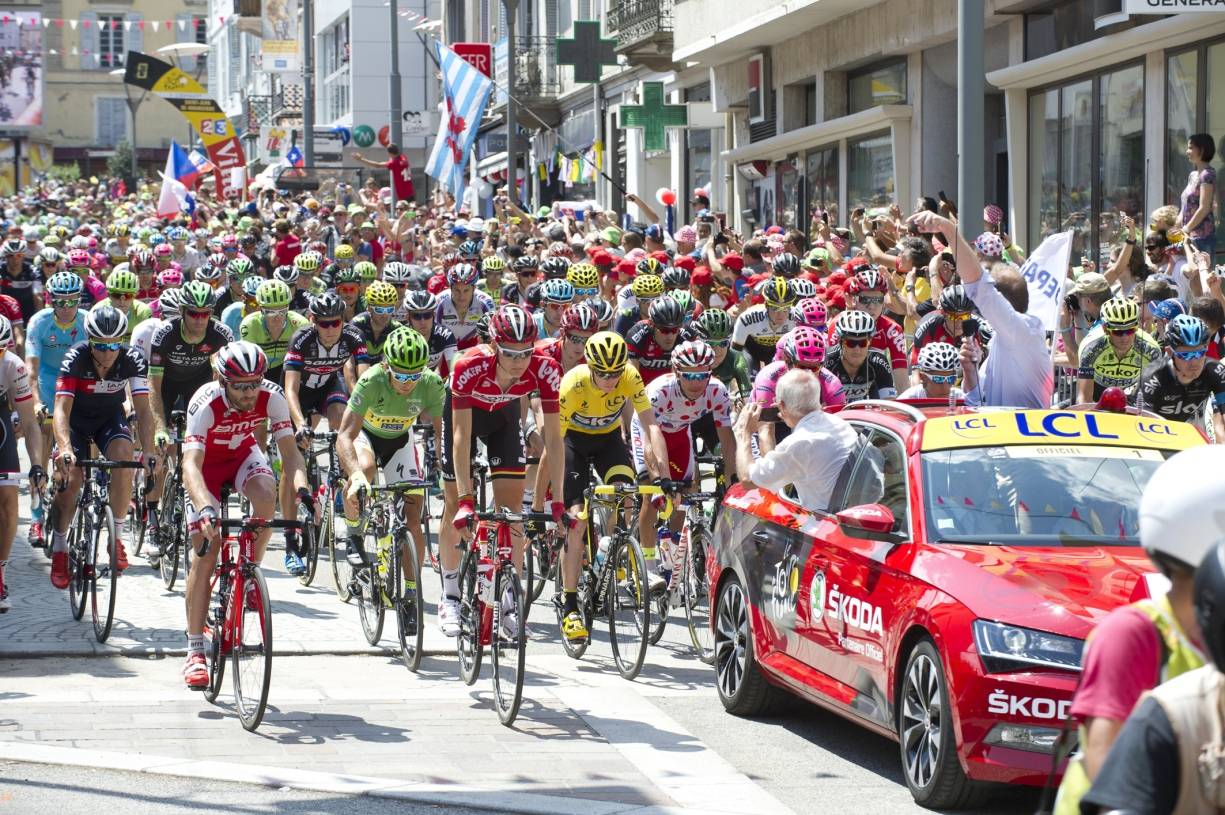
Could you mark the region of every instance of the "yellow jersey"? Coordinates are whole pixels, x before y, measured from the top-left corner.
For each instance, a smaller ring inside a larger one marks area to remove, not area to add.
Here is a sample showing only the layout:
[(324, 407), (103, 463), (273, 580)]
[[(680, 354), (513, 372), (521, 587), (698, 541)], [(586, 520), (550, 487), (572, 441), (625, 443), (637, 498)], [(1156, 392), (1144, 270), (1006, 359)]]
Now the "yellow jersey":
[(597, 386), (587, 365), (581, 364), (570, 370), (562, 379), (560, 387), (560, 412), (563, 432), (572, 431), (590, 434), (602, 434), (611, 432), (617, 428), (622, 410), (627, 401), (631, 403), (635, 412), (641, 412), (651, 407), (641, 375), (633, 366), (627, 366), (613, 391), (606, 393)]

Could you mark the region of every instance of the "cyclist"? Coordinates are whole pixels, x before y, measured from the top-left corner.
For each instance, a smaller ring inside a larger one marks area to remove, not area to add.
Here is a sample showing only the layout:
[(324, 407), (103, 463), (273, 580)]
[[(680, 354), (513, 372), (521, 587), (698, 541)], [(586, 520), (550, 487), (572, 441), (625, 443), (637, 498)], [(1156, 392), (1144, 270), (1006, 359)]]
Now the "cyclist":
[[(346, 242), (336, 247), (333, 262), (325, 267), (322, 275), (324, 282), (333, 288), (338, 284), (337, 273), (344, 269), (351, 269), (355, 261), (356, 253), (353, 247)], [(355, 282), (360, 278), (354, 277)]]
[(366, 260), (360, 261), (353, 266), (358, 275), (361, 295), (365, 298), (370, 285), (378, 280), (379, 272), (379, 266), (373, 261)]
[(1139, 306), (1133, 299), (1117, 297), (1108, 300), (1101, 307), (1101, 325), (1086, 336), (1079, 347), (1078, 394), (1080, 402), (1096, 401), (1107, 387), (1119, 387), (1132, 396), (1144, 367), (1157, 359), (1161, 354), (1160, 345), (1139, 327)]
[(665, 269), (661, 276), (665, 289), (665, 293), (677, 292), (681, 291), (688, 292), (690, 288), (691, 277), (689, 272), (683, 268), (675, 267), (670, 267)]
[[(194, 282), (198, 282), (206, 284), (216, 295), (222, 287), (222, 281), (225, 271), (225, 267), (209, 265), (205, 265), (198, 270), (194, 277)], [(239, 259), (246, 260), (245, 256), (239, 256)]]
[(160, 316), (153, 316), (141, 322), (139, 326), (132, 330), (130, 345), (142, 354), (147, 361), (151, 358), (152, 348), (152, 339), (157, 330), (167, 321), (174, 317), (178, 316), (181, 299), (181, 292), (177, 289), (168, 289), (163, 291), (157, 303)]
[[(484, 442), (489, 460), (494, 506), (521, 507), (524, 493), (525, 460), (520, 429), (521, 399), (538, 391), (543, 414), (544, 457), (541, 462), (533, 501), (538, 509), (545, 499), (541, 480), (563, 485), (564, 461), (558, 400), (562, 370), (553, 359), (533, 349), (537, 331), (528, 313), (516, 306), (501, 306), (489, 319), (490, 344), (475, 347), (456, 358), (444, 407), (442, 457), (445, 505), (444, 516), (454, 521), (441, 527), (440, 546), (444, 598), (439, 607), (439, 624), (445, 636), (459, 635), (458, 537), (467, 529), (476, 509), (473, 492), (472, 465), (477, 441)], [(512, 527), (514, 562), (522, 570), (524, 547), (522, 531), (517, 524)], [(561, 521), (565, 508), (559, 499), (549, 506), (555, 520)]]
[(827, 305), (815, 296), (801, 299), (791, 308), (791, 317), (796, 326), (805, 325), (823, 332), (827, 332), (828, 316)]
[(14, 337), (8, 319), (0, 315), (0, 407), (0, 431), (3, 437), (0, 441), (0, 613), (6, 612), (12, 607), (4, 575), (16, 535), (19, 517), (17, 476), (20, 471), (17, 437), (14, 431), (9, 405), (14, 409), (24, 430), (26, 452), (32, 465), (29, 470), (30, 491), (36, 492), (46, 475), (42, 466), (42, 438), (34, 410), (34, 401), (26, 365), (12, 349)]
[(648, 272), (639, 274), (629, 285), (622, 288), (617, 294), (617, 315), (614, 321), (613, 331), (623, 336), (628, 336), (629, 331), (645, 317), (641, 315), (648, 315), (652, 303), (664, 293), (664, 285), (660, 276)]
[(909, 385), (904, 329), (900, 324), (884, 314), (884, 304), (889, 285), (884, 275), (879, 269), (870, 266), (857, 271), (847, 286), (848, 309), (857, 309), (870, 315), (875, 322), (875, 330), (871, 339), (871, 348), (880, 350), (885, 353), (891, 366), (895, 394)]
[(138, 275), (139, 289), (136, 298), (147, 305), (156, 300), (160, 294), (160, 289), (157, 279), (154, 256), (150, 250), (142, 246), (134, 245), (129, 251), (128, 255), (129, 269)]
[(117, 269), (108, 274), (106, 285), (108, 296), (92, 308), (96, 309), (103, 306), (114, 306), (123, 314), (127, 322), (127, 332), (121, 340), (130, 346), (133, 329), (152, 317), (149, 306), (137, 300), (138, 280), (135, 274), (125, 269)]
[[(299, 254), (294, 260), (292, 266), (297, 273), (293, 280), (295, 287), (294, 296), (290, 306), (293, 310), (304, 313), (309, 306), (309, 297), (326, 291), (326, 286), (317, 276), (323, 261), (323, 257), (318, 251), (308, 250)], [(278, 278), (290, 282), (286, 277)]]
[(93, 274), (91, 260), (87, 250), (80, 249), (73, 249), (68, 252), (66, 258), (66, 267), (68, 271), (77, 275), (82, 279), (84, 287), (82, 295), (82, 304), (87, 307), (91, 307), (106, 297), (106, 288), (104, 283)]
[(383, 344), (393, 331), (402, 326), (392, 317), (397, 307), (398, 294), (393, 286), (383, 281), (375, 281), (367, 291), (367, 309), (351, 322), (363, 336), (365, 353), (356, 358), (356, 369), (359, 378), (367, 369), (381, 360)]
[[(658, 442), (636, 415), (631, 423), (631, 438), (635, 467), (640, 479), (653, 474), (647, 443), (655, 456), (663, 452), (654, 474), (675, 482), (692, 482), (697, 474), (691, 426), (705, 414), (712, 413), (726, 472), (735, 473), (736, 441), (732, 434), (731, 403), (727, 389), (713, 374), (715, 353), (704, 341), (694, 340), (679, 344), (671, 353), (671, 371), (648, 384), (647, 391), (665, 450), (658, 452)], [(656, 531), (658, 510), (664, 502), (657, 500), (643, 503), (639, 519), (639, 533), (651, 578), (652, 591), (662, 590), (666, 583), (657, 576)], [(674, 513), (672, 520), (678, 527), (683, 521), (682, 513)]]
[(565, 279), (553, 278), (545, 281), (542, 287), (542, 307), (532, 315), (536, 325), (538, 336), (543, 339), (559, 337), (562, 329), (562, 318), (565, 312), (575, 300), (574, 287)]
[[(126, 392), (130, 392), (144, 451), (153, 451), (153, 420), (149, 413), (148, 365), (140, 353), (121, 342), (127, 330), (126, 319), (116, 308), (108, 306), (89, 311), (84, 320), (88, 341), (77, 344), (65, 355), (57, 381), (53, 425), (57, 449), (55, 461), (67, 486), (53, 498), (57, 521), (52, 532), (52, 585), (63, 590), (69, 581), (66, 533), (73, 516), (73, 509), (82, 484), (82, 472), (73, 466), (76, 461), (89, 458), (91, 442), (111, 461), (127, 461), (133, 459), (133, 440), (123, 405)], [(120, 572), (129, 565), (123, 545), (133, 481), (131, 469), (113, 472), (109, 485), (110, 504), (116, 520), (116, 560)], [(157, 457), (147, 455), (145, 464), (154, 470)]]
[(513, 262), (512, 267), (516, 277), (516, 282), (504, 284), (501, 288), (501, 304), (515, 304), (523, 306), (526, 302), (527, 289), (539, 280), (539, 263), (534, 256), (526, 255), (518, 258)]
[(226, 310), (234, 303), (242, 303), (244, 299), (244, 291), (243, 284), (245, 280), (255, 275), (255, 270), (251, 261), (245, 257), (236, 257), (224, 265), (226, 281), (226, 285), (217, 298), (214, 307), (215, 314), (223, 319)]
[(567, 275), (566, 280), (573, 286), (576, 302), (586, 302), (592, 300), (599, 299), (600, 293), (600, 277), (598, 269), (592, 263), (584, 261), (571, 265)]
[[(444, 381), (427, 367), (429, 352), (425, 339), (411, 328), (400, 326), (387, 338), (382, 362), (369, 369), (356, 383), (339, 424), (336, 451), (348, 480), (344, 501), (348, 560), (355, 568), (368, 564), (360, 534), (358, 496), (375, 478), (376, 470), (381, 469), (387, 482), (424, 479), (431, 474), (424, 472), (412, 434), (413, 425), (420, 419), (430, 422), (440, 435), (445, 389)], [(421, 494), (404, 495), (404, 519), (417, 551), (418, 563), (423, 562), (425, 540), (421, 526)], [(407, 582), (412, 579), (406, 552), (403, 571)]]
[(586, 342), (600, 329), (598, 323), (597, 312), (590, 303), (582, 303), (567, 310), (562, 318), (561, 334), (559, 337), (540, 340), (536, 343), (537, 350), (550, 355), (560, 366), (564, 374), (584, 362)]
[(360, 332), (353, 325), (345, 325), (342, 320), (344, 304), (334, 292), (327, 292), (313, 299), (309, 308), (310, 327), (297, 332), (290, 343), (284, 361), (284, 385), (290, 413), (297, 428), (309, 428), (312, 413), (328, 418), (329, 427), (339, 427), (351, 383), (346, 381), (346, 374), (353, 370), (345, 364), (351, 358), (364, 353), (364, 341)]
[(457, 350), (457, 344), (454, 334), (447, 328), (439, 324), (436, 318), (438, 303), (438, 297), (425, 290), (407, 291), (403, 301), (407, 316), (407, 325), (426, 338), (430, 352), (429, 368), (445, 378), (452, 367)]
[(237, 336), (243, 320), (249, 315), (259, 311), (257, 296), (259, 287), (266, 280), (253, 274), (242, 281), (242, 296), (238, 301), (230, 303), (221, 314), (220, 320)]
[(866, 399), (894, 399), (897, 393), (888, 357), (885, 351), (870, 346), (878, 330), (877, 321), (868, 312), (852, 309), (840, 313), (834, 320), (830, 346), (823, 366), (836, 375), (842, 384), (847, 404)]
[(746, 363), (754, 370), (769, 363), (773, 359), (778, 339), (795, 327), (789, 311), (795, 300), (788, 282), (783, 276), (767, 278), (759, 287), (758, 292), (763, 299), (763, 303), (746, 308), (736, 319), (732, 336), (732, 348), (738, 353), (747, 353)]
[(1137, 401), (1143, 408), (1175, 421), (1194, 422), (1199, 418), (1206, 401), (1211, 400), (1212, 423), (1217, 443), (1225, 443), (1225, 422), (1221, 416), (1225, 411), (1225, 366), (1220, 361), (1207, 358), (1207, 347), (1212, 335), (1202, 318), (1189, 315), (1180, 315), (1173, 318), (1166, 327), (1165, 356), (1144, 371)]
[[(253, 343), (241, 341), (226, 344), (218, 350), (212, 364), (219, 378), (200, 387), (189, 400), (182, 467), (192, 548), (198, 552), (204, 538), (214, 541), (205, 556), (193, 558), (186, 588), (186, 606), (188, 653), (182, 676), (190, 689), (205, 689), (209, 680), (204, 655), (203, 630), (209, 601), (210, 585), (220, 544), (217, 526), (222, 485), (232, 483), (236, 491), (249, 499), (251, 516), (271, 519), (275, 510), (277, 487), (269, 461), (256, 442), (254, 430), (268, 422), (281, 459), (284, 479), (292, 484), (300, 501), (315, 511), (282, 389), (264, 377), (267, 361), (263, 351)], [(261, 563), (271, 530), (265, 529), (256, 536), (254, 562)], [(296, 511), (289, 505), (282, 512), (291, 518)]]
[[(44, 446), (39, 456), (32, 460), (47, 468), (54, 439), (50, 429), (50, 406), (54, 405), (56, 380), (64, 357), (69, 349), (86, 339), (85, 312), (79, 308), (83, 286), (81, 279), (77, 275), (67, 272), (57, 272), (47, 282), (47, 291), (50, 298), (50, 307), (37, 312), (31, 320), (26, 340), (26, 365), (36, 378), (34, 413), (44, 431), (41, 435)], [(33, 502), (28, 538), (30, 545), (41, 547), (44, 543), (44, 508), (40, 502)]]
[(655, 299), (649, 307), (649, 318), (636, 323), (625, 336), (631, 362), (641, 375), (645, 383), (649, 384), (655, 379), (668, 372), (670, 365), (670, 355), (677, 342), (686, 315), (681, 306), (672, 296), (662, 296)]
[(914, 339), (909, 358), (912, 367), (917, 365), (920, 349), (932, 342), (941, 342), (960, 347), (965, 339), (973, 337), (979, 346), (986, 346), (986, 341), (980, 332), (981, 322), (973, 313), (974, 305), (961, 284), (944, 288), (940, 293), (937, 310), (931, 311), (920, 320), (915, 328)]
[(344, 318), (346, 323), (352, 322), (356, 316), (366, 311), (366, 303), (362, 295), (362, 288), (358, 272), (351, 267), (343, 267), (336, 270), (333, 276), (334, 283), (333, 288), (345, 305), (345, 311)]
[(25, 336), (26, 324), (19, 303), (12, 297), (5, 294), (0, 294), (0, 315), (8, 319), (12, 330), (15, 351), (20, 358), (24, 358), (25, 350)]
[(460, 262), (454, 265), (446, 273), (448, 288), (440, 294), (437, 310), (437, 320), (455, 335), (458, 350), (466, 350), (476, 344), (475, 326), (484, 315), (494, 311), (493, 302), (488, 294), (476, 290), (475, 285), (479, 276), (477, 268), (469, 263)]
[(296, 331), (310, 326), (310, 321), (299, 313), (290, 310), (292, 295), (290, 287), (281, 280), (264, 280), (257, 289), (256, 298), (259, 307), (258, 311), (243, 318), (239, 333), (240, 338), (258, 345), (265, 353), (267, 360), (265, 375), (271, 381), (281, 385), (283, 378), (285, 353)]
[(55, 270), (54, 263), (50, 269), (36, 270), (33, 265), (25, 259), (26, 247), (19, 239), (6, 240), (0, 250), (0, 257), (4, 262), (0, 272), (0, 291), (14, 298), (19, 304), (23, 318), (28, 322), (39, 308), (38, 304), (41, 300), (42, 288), (42, 281), (51, 277)]
[[(977, 387), (977, 367), (970, 356), (963, 356), (958, 347), (946, 342), (928, 342), (919, 352), (915, 367), (916, 372), (921, 379), (920, 384), (913, 385), (896, 398), (903, 399), (947, 399), (966, 399), (967, 390), (972, 391)], [(958, 369), (963, 373), (963, 388), (955, 386), (958, 377)]]
[(171, 260), (178, 263), (183, 274), (189, 279), (200, 266), (202, 261), (201, 255), (195, 247), (189, 246), (187, 242), (190, 236), (188, 230), (180, 225), (171, 228), (166, 232), (171, 245)]
[(495, 308), (502, 302), (503, 282), (503, 277), (506, 265), (503, 259), (496, 255), (490, 255), (482, 260), (480, 264), (483, 275), (483, 290), (490, 296)]
[(809, 326), (800, 326), (785, 334), (778, 344), (777, 353), (779, 358), (759, 370), (754, 380), (753, 401), (761, 407), (761, 438), (765, 445), (763, 453), (773, 448), (773, 444), (785, 437), (787, 429), (785, 424), (779, 427), (775, 396), (778, 381), (789, 369), (798, 368), (814, 372), (820, 380), (822, 406), (827, 409), (845, 406), (846, 396), (839, 378), (822, 366), (826, 358), (828, 341), (825, 334)]
[[(651, 448), (649, 471), (656, 474), (666, 455), (663, 436), (655, 423), (653, 411), (640, 374), (628, 364), (628, 351), (625, 340), (612, 331), (593, 334), (583, 346), (587, 362), (570, 369), (561, 380), (559, 403), (564, 441), (566, 478), (563, 484), (563, 500), (572, 517), (582, 517), (591, 468), (595, 469), (602, 483), (633, 483), (635, 476), (629, 453), (620, 433), (622, 413), (629, 406), (649, 439)], [(578, 607), (577, 590), (584, 555), (583, 540), (587, 526), (575, 523), (568, 531), (565, 548), (561, 554), (563, 617), (561, 628), (563, 636), (570, 642), (585, 640), (589, 635)], [(574, 311), (589, 311), (581, 306)]]
[(406, 303), (406, 299), (412, 284), (413, 274), (411, 267), (407, 264), (399, 261), (388, 261), (385, 265), (383, 271), (383, 280), (394, 287), (397, 293), (398, 304), (392, 318), (403, 324), (407, 325), (409, 311)]

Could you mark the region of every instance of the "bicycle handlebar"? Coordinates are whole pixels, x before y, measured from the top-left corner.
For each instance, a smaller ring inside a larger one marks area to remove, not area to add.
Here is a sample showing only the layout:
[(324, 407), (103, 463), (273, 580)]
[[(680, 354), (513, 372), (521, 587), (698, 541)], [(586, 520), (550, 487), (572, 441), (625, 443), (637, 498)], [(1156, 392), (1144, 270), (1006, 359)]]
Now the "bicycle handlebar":
[(142, 462), (134, 461), (113, 461), (106, 459), (82, 459), (74, 462), (74, 466), (84, 469), (94, 468), (97, 469), (145, 469), (146, 465)]
[(296, 520), (287, 520), (265, 519), (254, 517), (247, 517), (240, 519), (218, 519), (214, 524), (221, 530), (240, 529), (246, 531), (260, 531), (264, 529), (274, 529), (276, 528), (301, 530), (304, 524)]
[(526, 521), (549, 522), (553, 522), (553, 517), (550, 513), (538, 512), (512, 512), (503, 510), (499, 512), (486, 511), (476, 512), (475, 517), (481, 521), (516, 523)]

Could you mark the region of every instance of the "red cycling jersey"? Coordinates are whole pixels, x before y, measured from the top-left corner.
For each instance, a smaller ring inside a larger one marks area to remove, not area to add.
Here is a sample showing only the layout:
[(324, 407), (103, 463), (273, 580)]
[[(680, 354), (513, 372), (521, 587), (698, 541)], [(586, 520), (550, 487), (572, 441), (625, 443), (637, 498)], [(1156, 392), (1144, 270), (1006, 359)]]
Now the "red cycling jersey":
[(14, 298), (8, 295), (0, 294), (0, 315), (7, 317), (14, 328), (24, 328), (24, 323), (23, 316), (18, 303)]
[(892, 370), (907, 369), (907, 362), (904, 332), (902, 326), (890, 318), (881, 315), (877, 320), (877, 329), (871, 341), (870, 347), (884, 351), (889, 358)]
[(216, 381), (207, 383), (197, 390), (189, 403), (185, 438), (183, 448), (204, 450), (206, 460), (223, 459), (242, 461), (256, 444), (254, 430), (266, 421), (270, 420), (272, 441), (276, 441), (294, 432), (283, 390), (276, 384), (265, 379), (261, 381), (260, 391), (253, 410), (241, 412), (232, 408), (226, 399), (223, 385)]
[(497, 352), (489, 345), (479, 345), (456, 358), (450, 380), (452, 404), (454, 409), (475, 409), (491, 412), (534, 392), (539, 392), (543, 411), (547, 414), (557, 413), (559, 409), (559, 390), (562, 376), (560, 364), (548, 355), (534, 349), (528, 366), (521, 378), (505, 390), (497, 383)]

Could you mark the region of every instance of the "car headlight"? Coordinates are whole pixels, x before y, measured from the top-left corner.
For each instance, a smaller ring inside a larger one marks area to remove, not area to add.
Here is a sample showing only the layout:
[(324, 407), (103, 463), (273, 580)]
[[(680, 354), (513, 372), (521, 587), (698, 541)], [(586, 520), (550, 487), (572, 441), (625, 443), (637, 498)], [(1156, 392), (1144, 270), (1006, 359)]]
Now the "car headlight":
[(981, 619), (973, 623), (974, 640), (985, 670), (989, 673), (1000, 673), (1040, 667), (1076, 671), (1080, 671), (1084, 646), (1084, 640)]

